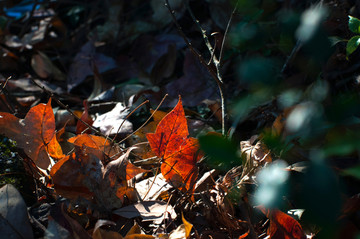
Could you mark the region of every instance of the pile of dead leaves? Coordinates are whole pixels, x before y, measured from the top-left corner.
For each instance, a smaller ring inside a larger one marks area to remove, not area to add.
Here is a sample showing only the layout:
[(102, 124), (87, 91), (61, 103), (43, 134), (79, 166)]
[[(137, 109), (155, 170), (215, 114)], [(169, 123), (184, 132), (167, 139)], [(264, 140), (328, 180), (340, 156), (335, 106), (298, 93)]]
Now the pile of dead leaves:
[[(32, 232), (31, 222), (34, 228), (41, 229), (46, 237), (66, 238), (68, 236), (84, 238), (155, 238), (187, 238), (191, 237), (210, 238), (222, 235), (241, 238), (257, 238), (257, 230), (249, 219), (253, 211), (247, 202), (245, 193), (238, 199), (244, 211), (240, 215), (243, 219), (237, 218), (234, 207), (227, 194), (235, 187), (242, 188), (245, 177), (250, 182), (257, 168), (265, 162), (271, 162), (271, 157), (259, 145), (243, 147), (243, 151), (247, 156), (248, 166), (234, 168), (228, 172), (222, 180), (216, 182), (216, 169), (205, 172), (200, 162), (204, 155), (199, 149), (198, 140), (189, 136), (187, 119), (180, 100), (174, 109), (167, 114), (159, 112), (152, 113), (164, 117), (146, 125), (143, 130), (156, 127), (155, 132), (145, 134), (152, 152), (148, 152), (145, 142), (135, 144), (126, 149), (111, 139), (86, 133), (67, 138), (64, 128), (56, 132), (54, 116), (50, 101), (46, 104), (40, 104), (32, 108), (22, 120), (8, 113), (0, 113), (0, 129), (3, 134), (16, 141), (28, 168), (38, 182), (42, 182), (44, 187), (39, 207), (48, 206), (44, 213), (49, 216), (43, 225), (38, 220), (39, 208), (32, 207), (28, 218), (26, 208), (20, 194), (9, 184), (1, 189), (1, 198), (11, 204), (2, 204), (3, 222), (10, 225), (5, 231), (9, 236), (16, 234), (31, 238)], [(261, 210), (270, 220), (269, 234), (280, 234), (289, 238), (304, 238), (305, 234), (300, 225), (295, 219), (278, 210), (270, 210), (262, 207)], [(61, 145), (72, 144), (65, 154)], [(235, 179), (243, 174), (240, 182)], [(18, 229), (19, 224), (28, 226)], [(199, 176), (199, 165), (203, 173)]]

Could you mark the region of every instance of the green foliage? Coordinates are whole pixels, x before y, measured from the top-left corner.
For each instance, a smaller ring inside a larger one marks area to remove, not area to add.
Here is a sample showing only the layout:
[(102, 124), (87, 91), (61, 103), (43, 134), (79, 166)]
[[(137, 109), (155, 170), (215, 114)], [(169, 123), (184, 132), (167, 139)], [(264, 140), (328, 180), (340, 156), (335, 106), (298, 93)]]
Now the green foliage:
[(200, 147), (209, 157), (206, 162), (212, 167), (217, 168), (223, 170), (229, 170), (234, 165), (241, 165), (241, 160), (237, 154), (237, 148), (235, 144), (228, 139), (221, 136), (213, 134), (202, 136), (199, 139)]
[(360, 36), (352, 36), (354, 37), (350, 38), (347, 44), (346, 48), (346, 52), (347, 56), (351, 55), (358, 47), (360, 43)]
[[(358, 47), (360, 43), (360, 36), (358, 35), (356, 35), (349, 39), (346, 48), (346, 55), (348, 56), (352, 54)], [(360, 20), (357, 18), (349, 15), (349, 17), (348, 26), (351, 31), (356, 34), (360, 34)]]
[(357, 18), (349, 15), (348, 28), (349, 26), (349, 28), (353, 33), (360, 34), (360, 20)]
[(360, 165), (344, 170), (343, 172), (345, 175), (349, 175), (354, 177), (360, 180)]

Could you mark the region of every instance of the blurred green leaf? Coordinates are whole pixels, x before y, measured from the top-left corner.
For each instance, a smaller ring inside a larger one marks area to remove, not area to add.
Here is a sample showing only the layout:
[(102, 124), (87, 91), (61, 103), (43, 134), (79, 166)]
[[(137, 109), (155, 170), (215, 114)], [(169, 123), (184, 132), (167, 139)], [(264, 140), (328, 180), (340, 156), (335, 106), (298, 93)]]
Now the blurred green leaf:
[(349, 15), (348, 28), (349, 26), (349, 28), (353, 33), (360, 34), (360, 20), (357, 18)]
[(307, 171), (298, 179), (301, 183), (300, 188), (293, 188), (300, 207), (305, 209), (305, 213), (302, 219), (307, 222), (316, 224), (322, 226), (332, 227), (336, 226), (336, 220), (341, 209), (341, 199), (340, 188), (337, 177), (333, 170), (325, 163), (325, 161), (318, 158), (314, 158), (309, 166)]
[(237, 165), (241, 163), (241, 159), (237, 156), (237, 148), (235, 144), (228, 139), (221, 136), (221, 135), (211, 134), (199, 137), (200, 148), (206, 153), (209, 157), (208, 161), (209, 165), (222, 170), (227, 170), (231, 168), (233, 164)]
[(360, 43), (360, 36), (355, 36), (351, 38), (348, 42), (346, 48), (346, 55), (348, 56), (352, 54), (358, 47)]
[(343, 130), (336, 130), (338, 131), (332, 130), (335, 132), (329, 132), (328, 137), (327, 135), (328, 141), (324, 146), (323, 150), (325, 155), (327, 156), (331, 156), (335, 155), (338, 156), (347, 155), (358, 150), (360, 150), (360, 136), (358, 131), (352, 131), (355, 129), (347, 129)]
[(344, 170), (343, 173), (343, 174), (355, 177), (356, 178), (360, 179), (360, 165)]

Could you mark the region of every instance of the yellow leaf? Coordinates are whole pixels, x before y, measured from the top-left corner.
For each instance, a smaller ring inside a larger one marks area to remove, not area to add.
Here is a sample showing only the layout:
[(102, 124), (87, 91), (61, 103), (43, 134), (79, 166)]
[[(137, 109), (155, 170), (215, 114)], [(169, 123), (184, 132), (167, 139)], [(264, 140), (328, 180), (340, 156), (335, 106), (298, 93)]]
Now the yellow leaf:
[(184, 217), (183, 212), (182, 214), (182, 220), (185, 227), (185, 233), (187, 239), (188, 237), (189, 239), (190, 235), (193, 225), (187, 221)]

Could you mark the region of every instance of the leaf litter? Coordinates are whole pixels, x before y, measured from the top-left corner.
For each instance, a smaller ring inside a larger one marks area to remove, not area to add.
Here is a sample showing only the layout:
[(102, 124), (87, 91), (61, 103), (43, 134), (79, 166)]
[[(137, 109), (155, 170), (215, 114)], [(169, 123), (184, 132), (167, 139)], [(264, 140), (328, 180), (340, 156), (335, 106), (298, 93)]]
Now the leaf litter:
[[(317, 45), (309, 38), (317, 36), (316, 28), (323, 27), (317, 20), (311, 36), (295, 45), (296, 22), (306, 23), (306, 18), (299, 19), (307, 4), (294, 1), (284, 4), (280, 1), (266, 1), (259, 4), (241, 0), (236, 6), (227, 1), (168, 1), (191, 44), (208, 62), (207, 66), (198, 63), (198, 56), (189, 50), (173, 23), (171, 14), (161, 1), (110, 2), (82, 4), (78, 2), (48, 1), (5, 3), (0, 21), (0, 94), (1, 98), (0, 133), (16, 141), (19, 155), (26, 166), (26, 174), (31, 175), (36, 183), (35, 198), (38, 202), (25, 215), (26, 209), (10, 214), (16, 216), (14, 225), (7, 232), (16, 236), (23, 233), (17, 224), (28, 225), (28, 218), (37, 237), (60, 238), (306, 238), (329, 231), (323, 220), (308, 220), (309, 213), (325, 215), (344, 238), (355, 238), (351, 218), (356, 218), (359, 202), (354, 182), (347, 177), (359, 178), (356, 154), (358, 146), (352, 136), (357, 134), (356, 109), (358, 102), (354, 95), (330, 98), (328, 94), (355, 88), (357, 51), (348, 56), (341, 40), (335, 44), (336, 51), (325, 64), (321, 55), (326, 43), (308, 55), (309, 45)], [(333, 2), (326, 3), (329, 15), (323, 23), (332, 34), (344, 39), (351, 38), (347, 29), (348, 12), (356, 16), (357, 7)], [(225, 97), (229, 105), (228, 115), (229, 137), (214, 133), (222, 119), (218, 86), (207, 71), (217, 67), (213, 59), (223, 54), (220, 64), (224, 80)], [(271, 79), (273, 69), (264, 68), (256, 59), (266, 59), (266, 63), (285, 62), (281, 75), (285, 82)], [(338, 201), (336, 178), (339, 174), (345, 177), (350, 190), (340, 195), (347, 201), (342, 210)], [(262, 189), (279, 200), (279, 204), (267, 205), (256, 199)], [(314, 157), (322, 161), (324, 153), (334, 162), (335, 175), (325, 167), (314, 162)], [(169, 94), (153, 115), (153, 121), (144, 125), (149, 120), (150, 108), (159, 103), (165, 94)], [(203, 46), (204, 33), (215, 51), (207, 53)], [(204, 32), (198, 32), (197, 22), (191, 21), (190, 10), (194, 11)], [(316, 82), (312, 83), (317, 61), (321, 61), (323, 73), (316, 73)], [(34, 215), (41, 212), (46, 204), (45, 220), (38, 221)], [(328, 190), (315, 188), (327, 184), (320, 180), (325, 178), (332, 186)], [(222, 37), (226, 38), (224, 52), (217, 44)], [(246, 75), (245, 66), (259, 70)], [(275, 167), (279, 159), (287, 161), (286, 165)], [(21, 202), (21, 194), (14, 193), (13, 198)], [(341, 144), (343, 131), (349, 140)], [(200, 146), (203, 139), (209, 143), (208, 147)], [(294, 219), (293, 210), (303, 213)], [(321, 138), (324, 127), (331, 129)], [(13, 222), (2, 213), (6, 223)], [(8, 212), (14, 208), (5, 206)], [(247, 112), (238, 117), (238, 112)]]

